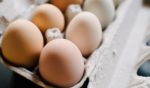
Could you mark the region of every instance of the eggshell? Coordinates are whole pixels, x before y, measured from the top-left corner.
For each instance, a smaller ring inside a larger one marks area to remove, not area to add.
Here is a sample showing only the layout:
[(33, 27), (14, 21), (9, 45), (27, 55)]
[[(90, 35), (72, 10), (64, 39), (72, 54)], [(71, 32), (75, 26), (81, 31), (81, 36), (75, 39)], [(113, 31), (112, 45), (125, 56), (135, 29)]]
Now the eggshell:
[(66, 37), (69, 41), (70, 40), (78, 46), (81, 51), (83, 55), (83, 56), (87, 56), (91, 54), (100, 44), (102, 40), (102, 30), (101, 25), (97, 17), (93, 14), (89, 12), (82, 12), (80, 13), (74, 17), (68, 26), (66, 32)]
[(66, 1), (62, 0), (51, 0), (51, 3), (55, 5), (63, 12), (65, 12), (67, 8), (70, 4), (77, 4), (82, 5), (84, 1), (85, 0), (64, 0)]
[(10, 24), (9, 25), (5, 31), (2, 38), (2, 52), (6, 60), (11, 63), (15, 65), (19, 66), (28, 67), (26, 68), (34, 66), (38, 60), (38, 58), (43, 47), (43, 38), (41, 33), (37, 27), (31, 22), (26, 20), (20, 19), (15, 21)]
[(48, 83), (53, 84), (62, 88), (68, 88), (74, 85), (80, 81), (83, 75), (84, 71), (84, 60), (80, 51), (75, 44), (74, 45), (71, 41), (64, 39), (55, 39), (51, 41), (44, 47), (40, 56), (39, 66), (39, 70), (41, 75), (43, 79), (45, 79)]
[(60, 31), (63, 31), (65, 23), (64, 17), (60, 10), (55, 6), (51, 4), (43, 4), (39, 6), (38, 6), (33, 14), (32, 18), (32, 22), (38, 26), (42, 33), (46, 33), (45, 32), (48, 28), (52, 28), (55, 27), (60, 29)]
[(114, 19), (115, 15), (115, 7), (113, 1), (114, 0), (85, 0), (83, 7), (84, 11), (88, 11), (93, 13), (99, 18), (99, 22), (100, 21), (103, 28), (107, 27), (112, 21)]

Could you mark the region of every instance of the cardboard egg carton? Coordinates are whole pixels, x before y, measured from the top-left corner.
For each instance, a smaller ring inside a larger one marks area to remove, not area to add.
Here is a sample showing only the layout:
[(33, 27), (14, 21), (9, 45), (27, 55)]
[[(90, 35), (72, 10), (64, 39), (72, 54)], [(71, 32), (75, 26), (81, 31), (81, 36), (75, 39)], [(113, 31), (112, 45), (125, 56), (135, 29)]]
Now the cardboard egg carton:
[[(142, 80), (144, 86), (146, 83), (150, 83), (149, 78), (142, 78), (138, 76), (137, 76), (136, 72), (140, 64), (145, 60), (147, 60), (143, 58), (147, 58), (147, 55), (150, 55), (150, 52), (148, 47), (143, 47), (145, 43), (146, 39), (145, 41), (145, 36), (149, 36), (146, 38), (150, 38), (149, 35), (150, 37), (150, 32), (148, 32), (148, 26), (150, 26), (150, 20), (149, 23), (150, 17), (150, 16), (147, 9), (142, 6), (142, 0), (130, 0), (126, 0), (117, 8), (116, 13), (116, 17), (112, 23), (107, 27), (103, 33), (103, 41), (100, 47), (94, 51), (90, 57), (85, 61), (85, 73), (83, 77), (79, 83), (72, 87), (73, 88), (80, 88), (84, 85), (85, 86), (86, 84), (88, 88), (138, 88), (138, 86), (140, 86)], [(8, 25), (9, 23), (17, 19), (21, 18), (25, 18), (30, 20), (31, 15), (34, 10), (38, 5), (46, 2), (48, 0), (14, 0), (9, 2), (8, 0), (3, 0), (3, 2), (0, 2), (0, 26), (1, 34)], [(50, 85), (45, 84), (37, 74), (37, 72), (38, 66), (34, 71), (30, 71), (24, 68), (11, 66), (11, 65), (6, 63), (3, 59), (0, 59), (0, 62), (13, 71), (25, 78), (42, 87), (47, 88), (55, 88)], [(13, 8), (9, 9), (7, 8), (10, 8), (10, 3), (16, 3), (11, 5), (13, 5)], [(16, 11), (16, 13), (13, 12)], [(12, 13), (14, 14), (9, 14)], [(148, 54), (146, 53), (149, 52)], [(142, 87), (145, 88), (147, 87)]]
[[(139, 36), (139, 38), (141, 42), (139, 46), (139, 49), (137, 57), (135, 61), (135, 63), (133, 67), (134, 68), (133, 71), (131, 78), (132, 76), (132, 78), (130, 82), (131, 82), (131, 88), (149, 88), (150, 86), (150, 77), (145, 77), (137, 75), (137, 72), (140, 66), (145, 62), (149, 60), (150, 60), (150, 46), (148, 45), (147, 44), (147, 43), (150, 39), (150, 8), (148, 9), (144, 8), (146, 9), (142, 9), (140, 12), (139, 17), (139, 22), (137, 24), (142, 26), (139, 26), (142, 30), (140, 34), (142, 36)], [(142, 23), (143, 25), (140, 24)]]
[[(110, 44), (101, 54), (98, 61), (99, 67), (98, 65), (94, 72), (93, 70), (91, 77), (90, 75), (89, 88), (150, 88), (150, 78), (148, 77), (142, 77), (137, 75), (137, 71), (140, 66), (142, 63), (150, 58), (150, 47), (146, 46), (146, 42), (150, 39), (150, 8), (143, 6), (142, 1), (142, 0), (131, 0), (126, 0), (119, 8), (117, 14), (118, 14), (116, 19), (108, 28), (104, 34), (105, 39), (104, 40), (104, 44), (107, 40), (107, 44)], [(114, 38), (112, 39), (113, 40), (107, 39), (111, 37), (107, 37), (110, 36)], [(121, 21), (117, 23), (117, 19)], [(113, 32), (115, 34), (112, 36)]]

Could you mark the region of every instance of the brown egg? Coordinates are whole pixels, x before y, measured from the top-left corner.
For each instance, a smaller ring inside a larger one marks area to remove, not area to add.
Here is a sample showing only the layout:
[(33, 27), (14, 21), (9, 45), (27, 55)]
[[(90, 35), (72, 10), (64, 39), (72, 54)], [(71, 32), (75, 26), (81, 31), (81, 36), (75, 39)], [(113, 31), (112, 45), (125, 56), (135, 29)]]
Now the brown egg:
[(84, 1), (85, 0), (64, 0), (66, 1), (62, 0), (51, 0), (51, 3), (55, 5), (63, 12), (65, 12), (67, 8), (70, 4), (78, 4), (82, 5)]
[(5, 31), (3, 35), (2, 42), (2, 52), (6, 60), (11, 63), (15, 65), (20, 66), (26, 67), (28, 68), (34, 66), (37, 62), (41, 51), (43, 47), (43, 38), (41, 33), (37, 27), (31, 22), (26, 20), (20, 19), (15, 21), (10, 24), (9, 25)]
[(51, 4), (43, 4), (39, 6), (38, 6), (34, 13), (33, 14), (32, 18), (32, 22), (38, 26), (42, 33), (44, 33), (48, 28), (52, 28), (56, 27), (54, 28), (59, 28), (61, 32), (62, 31), (63, 31), (65, 23), (64, 17), (61, 11), (55, 6)]
[(97, 17), (93, 14), (89, 12), (81, 12), (73, 18), (68, 26), (66, 30), (66, 38), (70, 40), (75, 44), (77, 45), (81, 52), (83, 56), (89, 56), (100, 44), (102, 40), (102, 28), (100, 23)]
[(51, 41), (50, 41), (43, 49), (40, 56), (39, 66), (39, 70), (42, 77), (48, 82), (57, 86), (61, 87), (66, 88), (70, 87), (74, 85), (80, 81), (83, 75), (84, 71), (84, 60), (81, 53), (78, 48), (77, 48), (75, 44), (74, 45), (71, 41), (64, 39), (55, 39)]

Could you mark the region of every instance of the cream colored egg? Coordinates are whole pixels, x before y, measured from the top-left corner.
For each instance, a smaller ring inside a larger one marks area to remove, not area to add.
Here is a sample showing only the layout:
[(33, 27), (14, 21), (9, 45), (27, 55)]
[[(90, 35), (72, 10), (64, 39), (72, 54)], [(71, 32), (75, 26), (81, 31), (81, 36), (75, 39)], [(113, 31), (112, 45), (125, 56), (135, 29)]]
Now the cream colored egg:
[(81, 51), (81, 53), (84, 55), (82, 56), (87, 56), (91, 54), (100, 44), (102, 40), (102, 30), (101, 25), (97, 17), (93, 14), (89, 12), (82, 12), (80, 13), (74, 17), (68, 26), (66, 32), (66, 39), (70, 40), (78, 46)]
[(33, 11), (32, 21), (34, 24), (38, 26), (42, 33), (45, 33), (46, 30), (50, 28), (55, 28), (53, 27), (58, 28), (59, 28), (61, 32), (62, 30), (63, 32), (65, 23), (64, 17), (61, 11), (55, 6), (51, 4), (41, 4), (43, 5), (38, 6), (35, 11), (34, 13)]
[(2, 52), (6, 60), (14, 65), (18, 66), (27, 67), (27, 68), (32, 67), (38, 62), (38, 59), (41, 51), (43, 47), (43, 38), (41, 33), (37, 27), (31, 22), (26, 20), (20, 19), (22, 20), (17, 20), (13, 22), (10, 24), (9, 25), (5, 31), (2, 38), (2, 44), (1, 49), (2, 47)]
[(114, 4), (112, 0), (85, 0), (83, 8), (85, 11), (88, 11), (93, 13), (98, 17), (100, 22), (101, 22), (102, 28), (105, 28), (106, 27), (111, 23), (115, 16), (115, 8)]
[(75, 85), (76, 84), (80, 81), (83, 75), (84, 71), (84, 60), (80, 51), (75, 44), (74, 45), (71, 41), (64, 39), (55, 39), (51, 41), (50, 41), (43, 49), (40, 56), (39, 66), (39, 70), (42, 77), (44, 79), (49, 83), (55, 85), (59, 87), (57, 88), (68, 88)]

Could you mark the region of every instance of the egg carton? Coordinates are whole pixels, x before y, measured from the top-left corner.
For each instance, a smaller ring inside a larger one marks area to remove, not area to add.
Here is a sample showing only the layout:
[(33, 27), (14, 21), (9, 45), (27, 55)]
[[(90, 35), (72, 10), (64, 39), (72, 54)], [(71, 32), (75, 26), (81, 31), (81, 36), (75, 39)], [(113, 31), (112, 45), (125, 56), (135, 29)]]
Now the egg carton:
[[(143, 9), (139, 12), (142, 13), (138, 15), (142, 17), (140, 18), (139, 19), (139, 23), (136, 23), (142, 26), (140, 28), (139, 30), (142, 29), (142, 33), (140, 35), (142, 36), (139, 36), (140, 40), (138, 40), (142, 43), (139, 44), (139, 49), (137, 57), (135, 61), (135, 63), (133, 67), (134, 68), (132, 72), (134, 73), (130, 76), (132, 77), (130, 88), (149, 88), (150, 86), (150, 77), (139, 76), (137, 73), (138, 70), (143, 63), (149, 60), (150, 60), (150, 45), (149, 47), (148, 43), (150, 40), (150, 8), (148, 9)], [(142, 24), (145, 24), (143, 25), (141, 25), (141, 23), (142, 21)]]
[[(102, 53), (100, 53), (99, 61), (97, 62), (99, 66), (93, 71), (90, 77), (89, 85), (89, 88), (150, 88), (150, 77), (144, 77), (137, 75), (137, 72), (140, 66), (146, 61), (150, 59), (150, 47), (146, 46), (146, 42), (150, 39), (150, 8), (148, 7), (143, 6), (143, 1), (141, 0), (129, 0), (125, 2), (124, 2), (118, 10), (116, 21), (113, 22), (108, 28), (104, 34), (104, 43), (103, 43), (106, 47), (106, 41), (108, 45), (109, 44)], [(112, 37), (111, 41), (109, 38), (111, 38)], [(115, 33), (114, 34), (114, 35), (111, 34)], [(118, 31), (116, 32), (113, 31)]]
[[(136, 75), (136, 71), (139, 65), (139, 63), (142, 63), (144, 57), (142, 57), (142, 61), (137, 59), (140, 52), (141, 51), (142, 53), (139, 55), (143, 55), (143, 52), (146, 52), (144, 49), (140, 50), (141, 48), (140, 46), (143, 38), (145, 37), (144, 33), (149, 33), (145, 31), (147, 30), (146, 29), (149, 24), (147, 24), (148, 22), (148, 11), (143, 11), (142, 0), (130, 0), (125, 0), (117, 9), (116, 13), (116, 17), (112, 23), (107, 27), (103, 33), (103, 42), (99, 48), (95, 50), (92, 54), (85, 62), (85, 73), (83, 77), (79, 83), (72, 87), (73, 88), (79, 88), (87, 86), (89, 88), (126, 88), (130, 87), (133, 88), (137, 88), (140, 83), (141, 78)], [(23, 18), (30, 19), (31, 15), (33, 11), (38, 5), (46, 2), (47, 0), (44, 1), (40, 0), (33, 0), (31, 3), (31, 0), (20, 0), (21, 1), (28, 3), (26, 4), (22, 3), (17, 4), (18, 6), (20, 11), (15, 13), (12, 11), (16, 11), (18, 8), (15, 7), (10, 9), (12, 12), (7, 13), (9, 12), (7, 10), (8, 6), (10, 8), (10, 4), (5, 4), (7, 8), (3, 11), (1, 11), (1, 9), (5, 8), (0, 5), (0, 26), (1, 32), (7, 27), (8, 23), (20, 18)], [(34, 71), (30, 71), (24, 68), (12, 66), (1, 59), (0, 58), (0, 62), (13, 71), (25, 78), (42, 87), (47, 88), (53, 88), (52, 86), (45, 84), (37, 74), (37, 72), (38, 66)], [(144, 82), (148, 82), (147, 79), (143, 78), (143, 85), (145, 83)], [(9, 3), (13, 1), (4, 0), (2, 1)], [(19, 1), (19, 0), (14, 0), (15, 3), (15, 1)], [(2, 4), (1, 1), (0, 4)], [(145, 88), (147, 87), (142, 87)]]

